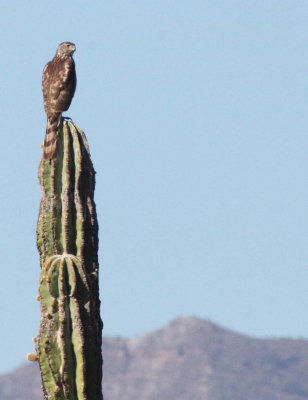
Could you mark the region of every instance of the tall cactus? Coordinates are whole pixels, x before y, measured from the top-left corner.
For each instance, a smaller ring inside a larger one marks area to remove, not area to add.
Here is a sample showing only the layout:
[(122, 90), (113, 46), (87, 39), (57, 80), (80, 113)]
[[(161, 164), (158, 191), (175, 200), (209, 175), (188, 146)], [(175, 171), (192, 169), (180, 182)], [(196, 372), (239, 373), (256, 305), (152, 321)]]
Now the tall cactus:
[(98, 226), (94, 201), (95, 175), (86, 138), (83, 132), (73, 122), (62, 119), (57, 136), (57, 156), (51, 160), (42, 159), (39, 168), (39, 179), (42, 189), (42, 194), (37, 229), (37, 244), (40, 256), (41, 270), (39, 293), (42, 317), (36, 343), (37, 354), (40, 367), (45, 400), (102, 400), (101, 382), (102, 376), (101, 338), (102, 324), (99, 311), (100, 307), (98, 284)]

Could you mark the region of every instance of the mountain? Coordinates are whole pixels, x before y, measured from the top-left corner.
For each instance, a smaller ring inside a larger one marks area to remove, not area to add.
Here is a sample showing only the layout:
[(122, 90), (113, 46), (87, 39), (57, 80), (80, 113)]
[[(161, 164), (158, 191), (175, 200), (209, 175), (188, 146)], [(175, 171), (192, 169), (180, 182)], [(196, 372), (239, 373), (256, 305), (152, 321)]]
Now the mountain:
[[(137, 338), (105, 338), (103, 350), (104, 362), (104, 400), (171, 400), (308, 400), (308, 340), (282, 339), (258, 339), (245, 336), (222, 328), (209, 321), (190, 317), (180, 317), (162, 329)], [(31, 363), (23, 366), (9, 374), (0, 376), (0, 400), (41, 400), (40, 379), (37, 365)]]

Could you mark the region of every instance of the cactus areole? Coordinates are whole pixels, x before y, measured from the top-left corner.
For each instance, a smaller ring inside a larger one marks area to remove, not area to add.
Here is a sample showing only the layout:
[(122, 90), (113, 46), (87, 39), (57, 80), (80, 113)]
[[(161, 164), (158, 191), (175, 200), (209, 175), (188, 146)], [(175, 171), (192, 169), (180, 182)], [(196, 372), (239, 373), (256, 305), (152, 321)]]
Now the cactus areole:
[(62, 119), (58, 130), (56, 158), (49, 160), (42, 159), (39, 168), (39, 179), (42, 191), (37, 228), (37, 244), (40, 256), (41, 271), (39, 291), (39, 298), (41, 306), (41, 318), (39, 334), (36, 339), (36, 348), (45, 400), (102, 400), (102, 365), (101, 344), (102, 322), (100, 316), (100, 307), (98, 277), (98, 225), (94, 200), (95, 172), (90, 157), (89, 148), (85, 135), (73, 122)]

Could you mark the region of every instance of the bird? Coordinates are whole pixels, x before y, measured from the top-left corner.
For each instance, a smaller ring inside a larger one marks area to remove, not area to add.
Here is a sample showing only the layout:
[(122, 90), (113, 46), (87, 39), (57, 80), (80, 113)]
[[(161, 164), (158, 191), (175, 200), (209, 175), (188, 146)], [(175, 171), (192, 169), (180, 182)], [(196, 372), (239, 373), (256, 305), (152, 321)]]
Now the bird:
[(44, 68), (42, 78), (42, 87), (44, 103), (44, 108), (47, 115), (47, 125), (43, 149), (43, 158), (46, 160), (55, 158), (57, 149), (57, 130), (62, 118), (62, 113), (69, 108), (76, 90), (77, 81), (75, 67), (75, 63), (73, 57), (76, 47), (74, 43), (67, 41), (59, 44), (55, 55), (52, 60), (47, 63)]

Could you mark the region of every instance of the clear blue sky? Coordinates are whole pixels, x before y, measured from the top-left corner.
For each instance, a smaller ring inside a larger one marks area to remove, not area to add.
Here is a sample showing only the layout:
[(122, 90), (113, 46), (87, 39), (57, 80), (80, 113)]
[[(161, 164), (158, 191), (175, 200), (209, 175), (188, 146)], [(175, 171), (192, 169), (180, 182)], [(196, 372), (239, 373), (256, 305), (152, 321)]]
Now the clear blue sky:
[(7, 371), (23, 363), (26, 351), (33, 351), (32, 337), (37, 333), (40, 315), (36, 299), (39, 274), (39, 266), (35, 237), (40, 191), (37, 179), (37, 170), (45, 128), (41, 89), (41, 75), (44, 64), (52, 58), (59, 42), (70, 40), (77, 44), (75, 56), (78, 78), (77, 91), (68, 115), (84, 130), (88, 138), (97, 174), (96, 200), (100, 225), (101, 296), (105, 335), (134, 335), (160, 327), (179, 315), (193, 315), (210, 319), (228, 328), (256, 336), (308, 336), (308, 298), (307, 281), (308, 259), (308, 65), (307, 37), (308, 3), (304, 1), (137, 0), (131, 1), (12, 1), (2, 4), (0, 18), (1, 157), (0, 162), (1, 278), (0, 301), (0, 372)]

